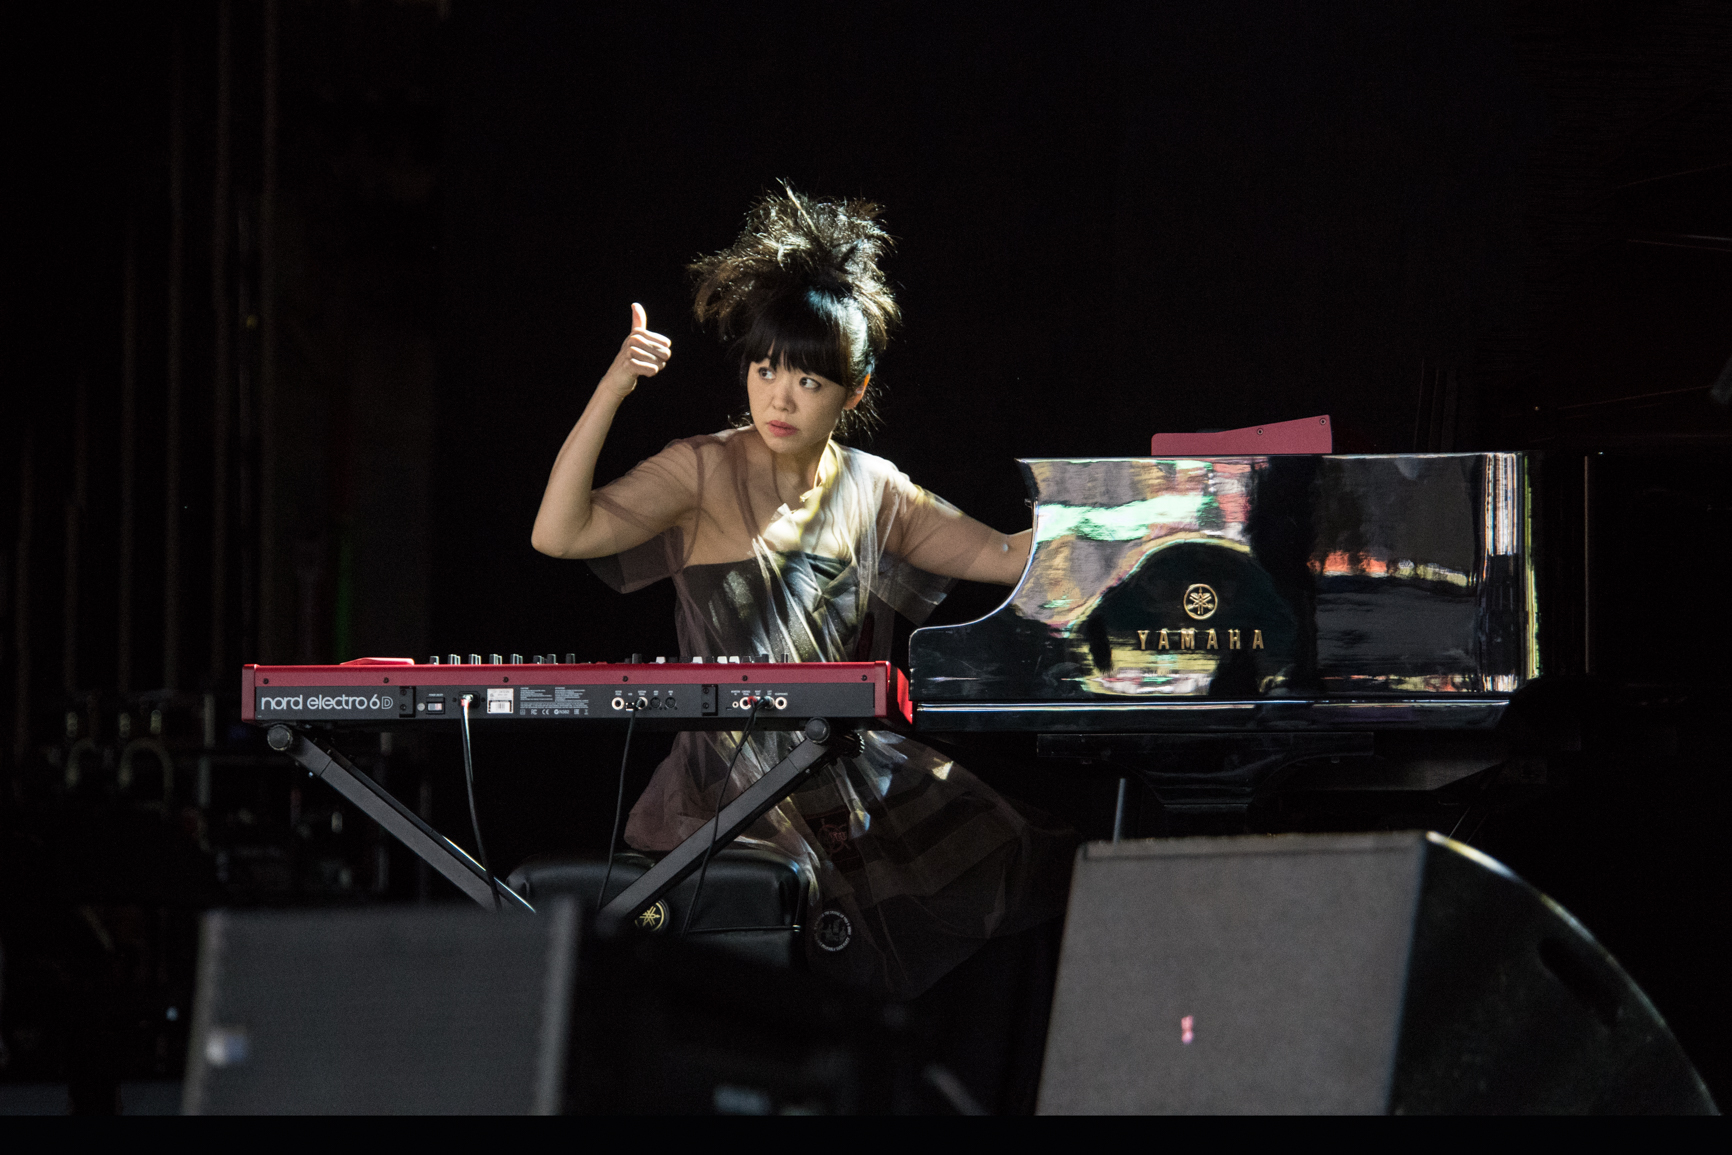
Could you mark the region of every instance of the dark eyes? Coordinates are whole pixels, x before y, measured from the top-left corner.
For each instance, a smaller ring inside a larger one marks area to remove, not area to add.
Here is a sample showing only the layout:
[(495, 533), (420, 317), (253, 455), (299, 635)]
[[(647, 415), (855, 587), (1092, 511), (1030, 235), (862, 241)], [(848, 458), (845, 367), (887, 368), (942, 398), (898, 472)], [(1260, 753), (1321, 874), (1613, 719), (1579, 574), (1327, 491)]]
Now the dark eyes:
[[(815, 392), (821, 390), (823, 383), (810, 376), (802, 376), (797, 383), (804, 389)], [(769, 366), (760, 366), (757, 370), (760, 380), (771, 381), (777, 376), (775, 370)]]

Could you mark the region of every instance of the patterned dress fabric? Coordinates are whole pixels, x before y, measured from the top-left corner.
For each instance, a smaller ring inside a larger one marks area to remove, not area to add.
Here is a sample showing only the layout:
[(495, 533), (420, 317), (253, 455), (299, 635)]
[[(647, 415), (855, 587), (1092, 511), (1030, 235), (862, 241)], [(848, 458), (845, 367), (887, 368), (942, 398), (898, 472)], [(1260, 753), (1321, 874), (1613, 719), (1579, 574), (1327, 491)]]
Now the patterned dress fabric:
[[(921, 624), (949, 586), (931, 570), (958, 572), (998, 539), (881, 458), (831, 442), (811, 490), (785, 497), (775, 490), (769, 450), (749, 428), (680, 440), (593, 495), (596, 506), (626, 525), (664, 527), (647, 543), (589, 563), (603, 580), (622, 593), (671, 577), (678, 593), (678, 637), (685, 656), (766, 656), (777, 662), (884, 660), (889, 656), (894, 613)], [(860, 754), (840, 760), (758, 821), (741, 841), (772, 846), (800, 863), (813, 889), (814, 909), (846, 918), (847, 946), (832, 950), (836, 935), (806, 935), (812, 969), (896, 998), (913, 998), (993, 936), (1023, 930), (1062, 912), (1074, 835), (1004, 798), (944, 754), (893, 732), (868, 732)], [(712, 818), (730, 759), (734, 762), (724, 797), (734, 798), (793, 748), (798, 735), (771, 731), (743, 734), (683, 732), (630, 814), (625, 840), (642, 851), (668, 851)]]

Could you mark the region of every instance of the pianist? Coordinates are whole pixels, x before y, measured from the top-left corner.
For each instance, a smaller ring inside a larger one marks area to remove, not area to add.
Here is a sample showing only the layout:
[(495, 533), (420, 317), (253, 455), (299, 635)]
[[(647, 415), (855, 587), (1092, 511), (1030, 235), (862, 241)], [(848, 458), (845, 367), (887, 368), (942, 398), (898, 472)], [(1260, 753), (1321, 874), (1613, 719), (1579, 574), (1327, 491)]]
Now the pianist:
[[(878, 262), (890, 243), (872, 203), (814, 200), (784, 187), (757, 202), (732, 247), (694, 263), (696, 317), (731, 345), (749, 408), (731, 429), (677, 440), (611, 484), (593, 489), (594, 466), (614, 415), (641, 382), (666, 368), (673, 350), (634, 303), (631, 330), (556, 458), (532, 533), (534, 548), (551, 556), (586, 559), (606, 582), (625, 593), (670, 577), (678, 593), (678, 637), (688, 656), (765, 655), (780, 663), (887, 659), (894, 613), (922, 622), (954, 578), (1014, 585), (1025, 566), (1031, 534), (999, 534), (913, 483), (890, 462), (841, 443), (873, 423), (873, 369), (899, 314)], [(1031, 927), (1061, 911), (1073, 836), (1001, 797), (961, 766), (904, 736), (872, 732), (859, 756), (840, 762), (751, 827), (745, 840), (773, 846), (803, 864), (822, 909), (807, 948), (813, 969), (903, 999), (919, 994), (989, 939)], [(684, 733), (631, 812), (625, 839), (642, 851), (670, 850), (778, 760), (796, 740), (788, 733)]]

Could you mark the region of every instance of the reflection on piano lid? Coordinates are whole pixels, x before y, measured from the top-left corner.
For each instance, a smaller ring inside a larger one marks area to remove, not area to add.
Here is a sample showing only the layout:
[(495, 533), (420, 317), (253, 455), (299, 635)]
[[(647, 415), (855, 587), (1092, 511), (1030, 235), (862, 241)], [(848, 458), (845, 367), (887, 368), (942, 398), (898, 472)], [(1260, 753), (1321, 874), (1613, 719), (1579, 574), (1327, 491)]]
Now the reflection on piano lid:
[(977, 622), (916, 630), (910, 645), (911, 686), (927, 729), (1199, 729), (1326, 726), (1480, 728), (1494, 724), (1509, 696), (1539, 674), (1527, 464), (1522, 454), (1470, 454), (1038, 460), (1020, 462), (1034, 499), (1034, 543), (1023, 579), (1003, 605)]

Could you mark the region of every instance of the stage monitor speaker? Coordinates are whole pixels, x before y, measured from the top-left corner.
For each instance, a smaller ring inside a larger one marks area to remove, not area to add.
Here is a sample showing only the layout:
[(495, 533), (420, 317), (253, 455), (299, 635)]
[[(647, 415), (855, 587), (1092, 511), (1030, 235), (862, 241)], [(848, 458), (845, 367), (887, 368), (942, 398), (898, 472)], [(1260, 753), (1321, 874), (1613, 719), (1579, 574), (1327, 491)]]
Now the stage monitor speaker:
[(452, 908), (394, 908), (338, 911), (214, 912), (204, 916), (183, 1110), (191, 1114), (496, 1114), (555, 1113), (562, 1108), (577, 941), (577, 918), (569, 899), (546, 903), (538, 916)]
[(1432, 833), (1256, 836), (1092, 843), (1078, 852), (1038, 1100), (1041, 1113), (1714, 1113), (1714, 1103), (1660, 1016), (1620, 967), (1567, 912), (1486, 856)]

